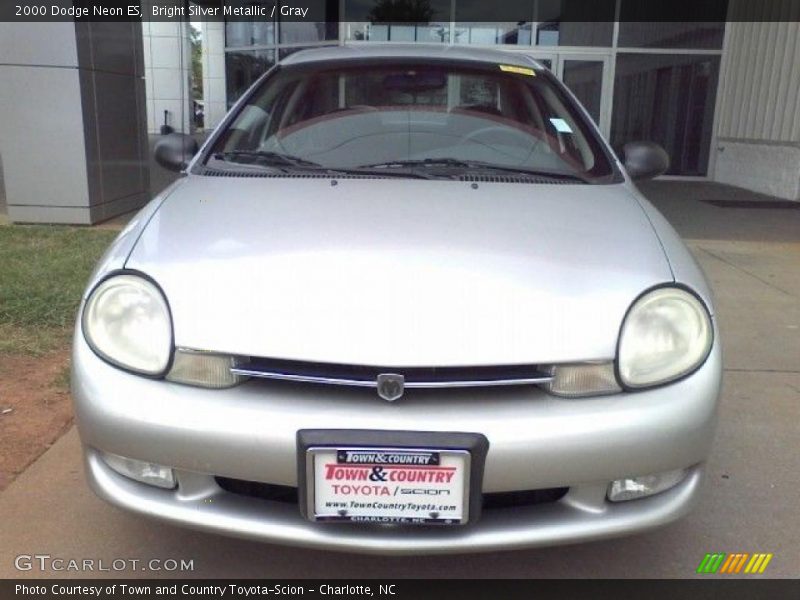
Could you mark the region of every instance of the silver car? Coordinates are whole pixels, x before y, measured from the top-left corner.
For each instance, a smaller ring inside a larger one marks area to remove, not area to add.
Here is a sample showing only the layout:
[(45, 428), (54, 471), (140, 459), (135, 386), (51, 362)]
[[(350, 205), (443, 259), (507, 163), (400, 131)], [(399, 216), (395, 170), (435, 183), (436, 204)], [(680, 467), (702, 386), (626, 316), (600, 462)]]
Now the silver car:
[(396, 554), (473, 552), (574, 542), (627, 534), (663, 525), (685, 514), (696, 499), (713, 434), (721, 376), (720, 346), (709, 284), (673, 229), (631, 183), (667, 170), (665, 151), (649, 142), (627, 143), (621, 163), (571, 93), (538, 63), (521, 54), (453, 47), (359, 46), (297, 52), (267, 73), (242, 97), (200, 151), (188, 136), (167, 135), (155, 150), (158, 162), (186, 174), (144, 208), (109, 248), (91, 278), (81, 307), (74, 339), (72, 385), (88, 480), (100, 497), (131, 511), (185, 526), (272, 542), (347, 551)]

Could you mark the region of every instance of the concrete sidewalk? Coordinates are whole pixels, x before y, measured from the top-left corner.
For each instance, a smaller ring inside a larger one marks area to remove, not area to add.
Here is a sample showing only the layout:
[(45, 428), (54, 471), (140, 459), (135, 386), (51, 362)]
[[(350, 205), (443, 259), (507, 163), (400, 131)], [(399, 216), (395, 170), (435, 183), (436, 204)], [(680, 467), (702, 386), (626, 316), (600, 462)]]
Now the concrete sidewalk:
[[(697, 201), (698, 190), (683, 183), (655, 183), (647, 191), (687, 238), (715, 288), (724, 349), (725, 377), (717, 437), (700, 502), (692, 514), (667, 528), (642, 535), (574, 546), (455, 557), (394, 558), (348, 555), (273, 546), (189, 531), (135, 517), (111, 507), (94, 497), (83, 482), (79, 441), (73, 428), (0, 496), (0, 577), (159, 576), (154, 572), (95, 573), (16, 571), (13, 560), (20, 554), (44, 554), (67, 559), (103, 559), (107, 565), (115, 558), (193, 559), (195, 571), (162, 575), (201, 577), (521, 577), (691, 577), (705, 552), (774, 552), (766, 576), (797, 577), (800, 572), (800, 521), (797, 508), (800, 495), (800, 306), (800, 209), (720, 208)], [(709, 191), (715, 194), (725, 192), (715, 187)]]

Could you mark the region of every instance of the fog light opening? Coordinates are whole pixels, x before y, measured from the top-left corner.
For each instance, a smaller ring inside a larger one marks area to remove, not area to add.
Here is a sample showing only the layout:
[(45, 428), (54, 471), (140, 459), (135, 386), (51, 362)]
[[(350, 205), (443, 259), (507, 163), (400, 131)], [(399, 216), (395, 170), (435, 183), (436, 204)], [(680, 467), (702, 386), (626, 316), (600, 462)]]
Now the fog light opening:
[(173, 470), (171, 468), (153, 463), (132, 459), (105, 452), (101, 454), (104, 462), (112, 469), (119, 474), (131, 479), (153, 486), (165, 489), (174, 489), (176, 486)]
[(665, 472), (612, 481), (608, 488), (607, 497), (610, 502), (621, 502), (648, 497), (665, 491), (679, 484), (687, 475), (688, 469), (679, 469)]

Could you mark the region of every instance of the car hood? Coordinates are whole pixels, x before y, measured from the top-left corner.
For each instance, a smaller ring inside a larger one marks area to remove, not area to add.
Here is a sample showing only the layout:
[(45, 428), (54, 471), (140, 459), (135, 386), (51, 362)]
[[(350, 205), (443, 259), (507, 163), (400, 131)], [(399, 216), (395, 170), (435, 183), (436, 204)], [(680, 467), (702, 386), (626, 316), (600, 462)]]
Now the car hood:
[(633, 300), (647, 288), (673, 279), (668, 262), (645, 213), (623, 185), (484, 183), (396, 179), (227, 178), (192, 175), (164, 201), (141, 235), (125, 266), (149, 274), (163, 288), (172, 310), (176, 346), (263, 357), (382, 366), (456, 366), (549, 363), (614, 358), (620, 323)]

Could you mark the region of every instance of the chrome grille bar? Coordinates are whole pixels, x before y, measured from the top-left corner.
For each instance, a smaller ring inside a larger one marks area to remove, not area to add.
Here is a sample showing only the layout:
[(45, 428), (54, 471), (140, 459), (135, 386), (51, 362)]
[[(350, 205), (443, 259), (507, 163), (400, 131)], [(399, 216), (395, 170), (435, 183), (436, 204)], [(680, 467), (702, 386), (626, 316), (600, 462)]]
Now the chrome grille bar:
[[(550, 382), (553, 376), (543, 374), (537, 376), (502, 379), (485, 378), (432, 381), (406, 379), (403, 386), (407, 389), (434, 389), (531, 385), (538, 385)], [(377, 388), (377, 380), (319, 376), (240, 367), (232, 367), (231, 373), (248, 377), (316, 384), (373, 388)]]

